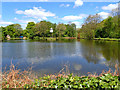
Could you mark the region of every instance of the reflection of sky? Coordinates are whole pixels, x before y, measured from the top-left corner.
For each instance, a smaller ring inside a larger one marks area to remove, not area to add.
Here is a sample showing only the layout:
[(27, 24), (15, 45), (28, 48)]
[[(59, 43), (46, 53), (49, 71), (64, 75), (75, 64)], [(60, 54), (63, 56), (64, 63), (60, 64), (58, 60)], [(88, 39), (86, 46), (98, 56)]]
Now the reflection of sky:
[(14, 64), (19, 63), (19, 68), (24, 69), (32, 64), (33, 64), (33, 69), (40, 72), (47, 73), (57, 73), (63, 68), (67, 61), (70, 65), (69, 68), (71, 72), (77, 73), (77, 74), (82, 72), (82, 75), (84, 72), (84, 74), (88, 72), (100, 72), (104, 69), (109, 69), (106, 66), (108, 62), (106, 62), (106, 60), (101, 53), (97, 52), (100, 50), (100, 47), (96, 47), (93, 45), (91, 43), (89, 48), (86, 44), (85, 44), (81, 42), (65, 42), (61, 43), (57, 42), (32, 42), (26, 41), (22, 40), (24, 41), (17, 41), (17, 43), (13, 43), (13, 41), (5, 42), (3, 42), (3, 68), (5, 65), (9, 66), (11, 62), (11, 58), (12, 59)]

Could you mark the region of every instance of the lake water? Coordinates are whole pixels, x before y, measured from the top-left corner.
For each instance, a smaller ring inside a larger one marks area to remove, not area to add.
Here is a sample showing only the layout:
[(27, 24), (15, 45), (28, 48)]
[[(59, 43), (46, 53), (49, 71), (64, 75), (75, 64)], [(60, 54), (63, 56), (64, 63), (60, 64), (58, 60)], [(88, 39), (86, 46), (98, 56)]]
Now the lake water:
[(57, 73), (64, 68), (66, 64), (68, 67), (69, 72), (78, 75), (86, 75), (87, 73), (88, 72), (95, 73), (95, 72), (99, 74), (100, 72), (101, 74), (102, 70), (108, 70), (110, 67), (113, 71), (115, 69), (114, 66), (117, 62), (118, 65), (120, 62), (119, 58), (118, 60), (119, 52), (120, 50), (118, 46), (120, 46), (119, 42), (113, 41), (99, 41), (85, 40), (73, 41), (69, 41), (45, 42), (37, 41), (21, 40), (10, 40), (2, 43), (2, 69), (4, 70), (6, 66), (6, 70), (9, 70), (9, 66), (11, 65), (11, 61), (17, 68), (23, 70), (29, 68), (27, 67), (32, 67), (33, 71), (33, 72), (37, 72), (39, 75), (48, 74), (53, 74)]

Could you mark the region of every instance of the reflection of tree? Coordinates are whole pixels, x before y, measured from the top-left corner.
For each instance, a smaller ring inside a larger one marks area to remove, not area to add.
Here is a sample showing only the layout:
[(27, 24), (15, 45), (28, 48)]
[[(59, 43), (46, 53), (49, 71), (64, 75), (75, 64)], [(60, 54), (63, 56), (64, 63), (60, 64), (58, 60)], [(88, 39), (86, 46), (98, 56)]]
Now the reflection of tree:
[(27, 46), (27, 52), (28, 52), (26, 57), (30, 58), (29, 59), (28, 61), (32, 62), (30, 61), (34, 62), (39, 63), (42, 62), (40, 63), (45, 62), (48, 60), (52, 58), (52, 56), (51, 51), (52, 53), (51, 49), (51, 45), (48, 43), (46, 43), (42, 42), (44, 43), (38, 42), (31, 42), (33, 43), (28, 44), (30, 43), (27, 44), (26, 42)]
[(119, 57), (118, 53), (119, 49), (118, 46), (118, 42), (112, 41), (108, 41), (104, 42), (101, 42), (100, 45), (101, 49), (100, 53), (103, 55), (107, 62), (108, 63), (110, 64), (108, 65), (113, 65), (117, 63), (120, 63), (120, 60), (118, 60), (118, 55)]
[(120, 58), (118, 61), (118, 55), (119, 57), (118, 53), (119, 55), (118, 50), (119, 52), (120, 48), (117, 47), (120, 45), (120, 44), (117, 43), (119, 42), (111, 41), (93, 41), (85, 40), (81, 40), (82, 49), (82, 53), (83, 55), (86, 59), (87, 60), (89, 61), (87, 62), (91, 62), (98, 63), (98, 62), (100, 59), (100, 55), (102, 55), (106, 60), (106, 62), (105, 63), (111, 66), (112, 64), (112, 66), (116, 64), (116, 63), (120, 63)]
[(99, 49), (99, 47), (97, 47), (94, 41), (90, 40), (81, 40), (80, 43), (81, 41), (82, 48), (82, 52), (84, 59), (85, 57), (87, 61), (90, 62), (94, 62), (95, 64), (99, 62), (100, 58), (100, 54), (98, 53)]
[(34, 62), (38, 62), (37, 63), (41, 62), (45, 62), (49, 60), (51, 60), (57, 56), (70, 56), (76, 52), (75, 47), (76, 49), (76, 43), (70, 43), (70, 42), (68, 43), (64, 42), (60, 43), (54, 42), (55, 43), (49, 42), (51, 43), (47, 42), (34, 42), (30, 43), (26, 43), (27, 49), (26, 48), (27, 52), (26, 57), (27, 57), (30, 59), (27, 61), (32, 62), (30, 61)]
[(103, 42), (101, 46), (102, 50), (101, 48), (101, 52), (106, 59), (106, 60), (110, 61), (111, 60), (117, 60), (118, 58), (118, 48), (117, 43), (113, 42)]

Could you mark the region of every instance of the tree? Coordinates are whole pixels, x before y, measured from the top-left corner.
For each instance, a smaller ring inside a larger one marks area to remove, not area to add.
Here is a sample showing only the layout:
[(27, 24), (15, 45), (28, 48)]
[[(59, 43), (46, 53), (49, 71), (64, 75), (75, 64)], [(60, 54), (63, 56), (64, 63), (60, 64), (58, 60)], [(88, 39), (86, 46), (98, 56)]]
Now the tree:
[(82, 31), (83, 29), (84, 31), (85, 34), (84, 34), (87, 39), (91, 39), (95, 37), (95, 30), (97, 29), (97, 25), (101, 22), (101, 16), (97, 14), (95, 15), (90, 15), (86, 18), (84, 23), (82, 27)]
[(57, 26), (57, 28), (59, 35), (59, 39), (61, 39), (61, 35), (63, 35), (65, 30), (66, 30), (66, 28), (64, 24), (63, 23), (59, 23)]
[(58, 34), (56, 28), (57, 24), (55, 22), (52, 26), (53, 30), (53, 36), (58, 37)]
[(19, 37), (22, 33), (22, 29), (20, 24), (14, 24), (13, 28), (15, 29), (14, 37)]
[(112, 32), (111, 34), (112, 31), (113, 33), (113, 24), (112, 17), (109, 16), (105, 21), (103, 29), (104, 34), (103, 38), (104, 36), (104, 38), (111, 37)]
[(3, 32), (7, 35), (10, 35), (10, 37), (15, 38), (20, 36), (22, 31), (21, 25), (19, 24), (12, 24), (7, 26), (5, 31)]
[(71, 37), (75, 37), (76, 35), (76, 26), (73, 22), (72, 24), (68, 24), (66, 25), (65, 36)]
[(28, 37), (31, 39), (33, 39), (34, 35), (35, 30), (34, 32), (35, 28), (34, 30), (35, 27), (35, 23), (33, 22), (28, 22), (26, 29), (27, 31), (28, 29), (29, 35)]
[(50, 34), (50, 28), (52, 27), (52, 23), (50, 22), (44, 21), (42, 21), (38, 23), (35, 25), (35, 34), (38, 36), (42, 36), (44, 40), (45, 35), (46, 36), (50, 36), (47, 34)]
[(6, 39), (7, 33), (7, 31), (5, 27), (0, 27), (0, 28), (2, 35), (2, 40)]
[(29, 33), (27, 29), (26, 29), (22, 31), (22, 35), (25, 37), (29, 37)]

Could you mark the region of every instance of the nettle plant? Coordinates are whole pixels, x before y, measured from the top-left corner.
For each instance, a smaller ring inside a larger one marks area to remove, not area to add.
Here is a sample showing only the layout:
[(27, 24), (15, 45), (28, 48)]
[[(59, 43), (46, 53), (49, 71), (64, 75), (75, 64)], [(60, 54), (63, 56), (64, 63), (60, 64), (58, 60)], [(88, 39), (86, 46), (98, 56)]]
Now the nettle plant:
[(27, 85), (27, 84), (23, 87), (26, 88), (37, 88), (46, 89), (50, 88), (59, 89), (57, 88), (65, 89), (69, 88), (70, 89), (74, 89), (79, 88), (77, 89), (86, 88), (97, 88), (101, 89), (106, 88), (120, 88), (120, 76), (113, 76), (112, 74), (106, 73), (108, 74), (102, 74), (102, 76), (95, 77), (85, 76), (80, 77), (78, 76), (74, 76), (71, 74), (67, 76), (61, 75), (63, 74), (56, 76), (55, 75), (53, 80), (52, 78), (54, 77), (50, 75), (40, 78), (38, 81), (38, 79), (34, 80), (36, 81), (31, 84), (33, 85)]

